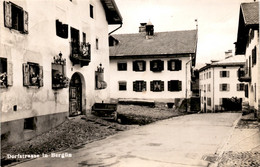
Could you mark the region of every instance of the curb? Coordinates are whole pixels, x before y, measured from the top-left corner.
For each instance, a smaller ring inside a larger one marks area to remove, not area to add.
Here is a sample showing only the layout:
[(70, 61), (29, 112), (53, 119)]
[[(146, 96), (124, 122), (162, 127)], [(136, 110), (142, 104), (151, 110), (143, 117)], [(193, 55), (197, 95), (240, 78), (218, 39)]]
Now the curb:
[(217, 167), (219, 163), (219, 161), (223, 155), (223, 154), (227, 149), (227, 145), (230, 141), (231, 137), (233, 136), (234, 130), (238, 123), (241, 119), (242, 117), (242, 113), (236, 121), (234, 121), (234, 122), (232, 126), (233, 126), (231, 130), (230, 135), (229, 135), (227, 140), (223, 142), (223, 144), (216, 150), (215, 155), (218, 155), (218, 157), (217, 161), (213, 163), (209, 163), (207, 167)]

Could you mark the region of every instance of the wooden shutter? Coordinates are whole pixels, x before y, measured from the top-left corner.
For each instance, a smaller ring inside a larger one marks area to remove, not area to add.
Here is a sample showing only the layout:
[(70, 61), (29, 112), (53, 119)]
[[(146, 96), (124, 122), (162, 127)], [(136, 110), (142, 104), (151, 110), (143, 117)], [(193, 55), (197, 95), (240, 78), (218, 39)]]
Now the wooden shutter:
[(230, 89), (230, 84), (227, 84), (227, 91), (231, 90)]
[(66, 39), (68, 38), (68, 24), (63, 24), (62, 27), (62, 37)]
[(240, 84), (237, 84), (237, 91), (240, 91)]
[(27, 34), (28, 34), (28, 12), (27, 11), (23, 11), (23, 32)]
[(164, 69), (164, 61), (159, 61), (160, 72), (161, 71), (165, 70)]
[(160, 81), (161, 92), (162, 91), (164, 91), (164, 81)]
[(7, 68), (7, 85), (9, 86), (13, 85), (13, 64), (12, 63), (8, 61)]
[(29, 78), (30, 80), (29, 76), (30, 78), (29, 73), (29, 65), (27, 63), (23, 63), (23, 85), (25, 86), (29, 86), (30, 85), (30, 81)]
[(9, 2), (4, 1), (4, 23), (5, 27), (10, 28), (12, 28), (12, 4)]
[(143, 81), (142, 84), (143, 90), (147, 91), (146, 90), (146, 81)]
[(150, 81), (150, 91), (154, 91), (154, 82), (152, 81)]
[(178, 70), (182, 70), (182, 61), (180, 60), (177, 61), (178, 66)]
[(168, 81), (168, 91), (172, 91), (171, 88), (171, 81)]
[(135, 80), (133, 83), (133, 91), (137, 91), (137, 85)]
[(182, 81), (178, 81), (178, 91), (181, 91), (182, 89)]
[(143, 71), (146, 71), (146, 63), (147, 62), (143, 61)]
[(228, 71), (226, 71), (227, 75), (228, 78), (230, 74), (230, 72)]
[(249, 98), (248, 97), (248, 84), (246, 84), (245, 87), (245, 97)]
[(219, 84), (219, 91), (222, 91), (222, 84)]
[(39, 66), (39, 87), (43, 87), (43, 66)]
[(223, 71), (220, 71), (220, 77), (223, 77)]
[(60, 37), (62, 36), (62, 23), (58, 20), (56, 20), (56, 35)]
[(167, 69), (170, 71), (172, 71), (171, 65), (172, 61), (173, 60), (169, 60), (167, 63), (168, 67)]
[(137, 62), (135, 61), (133, 61), (133, 71), (137, 71)]

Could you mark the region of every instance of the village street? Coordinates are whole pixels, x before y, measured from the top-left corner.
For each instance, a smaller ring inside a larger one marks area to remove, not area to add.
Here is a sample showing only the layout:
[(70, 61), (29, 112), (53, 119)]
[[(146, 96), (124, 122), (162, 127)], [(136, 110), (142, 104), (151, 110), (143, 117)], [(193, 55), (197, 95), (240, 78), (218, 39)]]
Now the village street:
[[(179, 166), (207, 166), (214, 157), (214, 154), (220, 154), (226, 142), (229, 138), (234, 129), (234, 126), (242, 114), (236, 113), (219, 113), (217, 114), (198, 114), (182, 116), (160, 121), (151, 125), (143, 126), (128, 131), (122, 132), (108, 138), (88, 144), (84, 146), (63, 151), (54, 155), (57, 156), (64, 154), (67, 158), (53, 157), (49, 155), (48, 159), (43, 157), (20, 164), (18, 166), (30, 167), (39, 166), (64, 166), (117, 166), (121, 167), (154, 166)], [(67, 157), (70, 153), (72, 157)]]

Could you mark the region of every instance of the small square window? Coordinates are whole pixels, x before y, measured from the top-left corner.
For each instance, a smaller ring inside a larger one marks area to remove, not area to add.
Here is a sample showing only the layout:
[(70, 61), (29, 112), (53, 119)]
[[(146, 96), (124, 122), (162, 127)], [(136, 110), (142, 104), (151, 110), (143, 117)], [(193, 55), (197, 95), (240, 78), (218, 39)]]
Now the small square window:
[(164, 81), (159, 80), (155, 80), (150, 82), (150, 87), (151, 91), (155, 92), (159, 92), (164, 91)]
[(35, 130), (36, 129), (35, 118), (33, 117), (29, 118), (24, 119), (24, 130)]
[(127, 63), (125, 62), (118, 62), (117, 67), (119, 72), (120, 71), (127, 71)]
[(229, 71), (220, 71), (220, 77), (222, 78), (226, 78), (224, 77), (228, 78), (229, 76)]
[(133, 64), (133, 71), (145, 71), (146, 69), (146, 62), (144, 61), (134, 61)]
[(124, 81), (120, 81), (119, 84), (119, 91), (123, 91), (127, 90), (127, 83)]
[(164, 70), (164, 62), (160, 60), (154, 60), (150, 62), (150, 70), (154, 72), (159, 72)]
[(143, 92), (146, 91), (146, 82), (144, 81), (134, 81), (133, 84), (133, 91), (139, 92)]
[(244, 83), (238, 83), (237, 86), (237, 91), (244, 91), (244, 86), (245, 88)]
[(229, 84), (223, 83), (225, 84), (220, 84), (220, 91), (229, 91)]
[(172, 81), (168, 81), (168, 91), (181, 91), (182, 89), (182, 81), (176, 80), (170, 80)]
[(36, 63), (32, 63), (28, 62), (30, 63), (24, 63), (23, 66), (23, 82), (24, 86), (35, 86), (42, 87), (43, 85), (43, 70), (42, 66), (38, 66), (40, 65)]
[(178, 71), (182, 69), (182, 62), (183, 61), (179, 60), (175, 59), (177, 60), (169, 60), (168, 63), (168, 70), (173, 71)]
[(100, 39), (96, 38), (96, 50), (100, 49), (99, 48), (99, 40)]

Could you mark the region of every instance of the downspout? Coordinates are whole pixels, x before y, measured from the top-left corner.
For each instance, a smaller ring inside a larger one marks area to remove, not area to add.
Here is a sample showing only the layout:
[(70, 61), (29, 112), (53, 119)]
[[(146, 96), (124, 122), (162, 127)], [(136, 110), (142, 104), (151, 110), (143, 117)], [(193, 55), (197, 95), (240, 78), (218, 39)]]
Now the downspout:
[(115, 29), (108, 34), (109, 35), (116, 31), (122, 27), (122, 23), (121, 22), (120, 26)]
[(215, 79), (214, 75), (215, 77), (214, 70), (214, 66), (213, 68), (213, 72), (212, 77), (213, 75), (212, 79), (213, 77), (213, 88), (212, 86), (213, 94), (213, 104), (212, 102), (213, 106), (213, 112), (215, 112), (215, 106), (214, 101), (215, 97), (214, 99), (215, 96), (214, 91), (215, 93), (214, 89), (215, 91), (214, 87), (215, 89)]
[(187, 94), (188, 90), (187, 89), (188, 82), (187, 73), (187, 67), (188, 63), (190, 63), (192, 60), (192, 59), (188, 61), (188, 62), (187, 61), (185, 65), (186, 69), (186, 90), (185, 94), (186, 104), (186, 114), (187, 112), (188, 105)]

